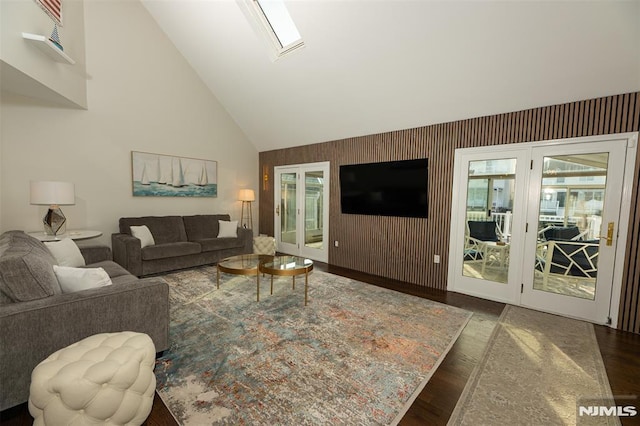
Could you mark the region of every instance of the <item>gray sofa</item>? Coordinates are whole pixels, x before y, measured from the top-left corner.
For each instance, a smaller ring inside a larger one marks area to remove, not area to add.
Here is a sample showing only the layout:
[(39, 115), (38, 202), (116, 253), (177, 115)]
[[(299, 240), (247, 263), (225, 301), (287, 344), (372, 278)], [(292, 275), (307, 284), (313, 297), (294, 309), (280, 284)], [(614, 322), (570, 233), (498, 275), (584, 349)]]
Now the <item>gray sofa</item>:
[(103, 267), (110, 277), (112, 285), (70, 293), (63, 293), (52, 268), (56, 261), (43, 243), (21, 231), (7, 231), (0, 236), (0, 411), (28, 401), (31, 372), (35, 366), (54, 352), (91, 335), (105, 332), (134, 331), (148, 334), (152, 339), (158, 352), (166, 350), (169, 345), (169, 287), (161, 278), (138, 279), (111, 260), (111, 250), (105, 246), (79, 245), (88, 267)]
[[(143, 276), (209, 264), (213, 264), (229, 256), (252, 253), (253, 247), (253, 232), (249, 229), (237, 228), (237, 237), (218, 238), (219, 220), (230, 221), (230, 215), (217, 215), (167, 216), (127, 217), (119, 219), (119, 233), (112, 234), (113, 259), (135, 276)], [(132, 235), (130, 226), (147, 225), (156, 244), (142, 248), (140, 240)]]

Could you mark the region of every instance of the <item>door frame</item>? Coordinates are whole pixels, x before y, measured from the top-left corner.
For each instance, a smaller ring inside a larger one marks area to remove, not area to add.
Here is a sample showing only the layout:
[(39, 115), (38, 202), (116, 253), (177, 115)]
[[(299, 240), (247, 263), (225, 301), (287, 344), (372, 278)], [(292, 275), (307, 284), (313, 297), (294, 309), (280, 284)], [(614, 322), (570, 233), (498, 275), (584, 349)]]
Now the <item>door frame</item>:
[[(520, 286), (516, 283), (520, 269), (518, 265), (510, 260), (507, 283), (500, 283), (482, 279), (485, 292), (474, 291), (473, 284), (479, 279), (464, 276), (462, 271), (463, 263), (455, 261), (464, 250), (465, 227), (455, 225), (461, 220), (466, 221), (466, 203), (467, 185), (462, 184), (468, 181), (468, 167), (462, 167), (472, 161), (512, 159), (517, 159), (516, 167), (515, 192), (513, 218), (524, 216), (527, 197), (524, 185), (528, 178), (529, 171), (523, 162), (526, 150), (521, 147), (502, 147), (499, 153), (486, 147), (481, 148), (457, 149), (454, 156), (455, 172), (452, 199), (452, 211), (450, 235), (450, 246), (448, 272), (448, 290), (505, 303), (517, 304), (520, 293)], [(524, 248), (524, 225), (518, 229), (516, 220), (512, 225), (512, 243), (509, 248), (510, 258), (521, 259)], [(460, 206), (464, 196), (465, 202)], [(525, 178), (517, 179), (524, 174)], [(451, 280), (454, 276), (458, 280)]]
[[(328, 262), (329, 244), (329, 216), (330, 194), (330, 161), (320, 162), (296, 164), (279, 166), (274, 166), (274, 233), (277, 244), (277, 250), (287, 254), (302, 256), (321, 262)], [(305, 200), (306, 188), (303, 178), (305, 173), (310, 171), (322, 171), (324, 180), (323, 185), (323, 230), (322, 232), (323, 244), (322, 250), (312, 249), (305, 246)], [(280, 181), (279, 177), (283, 173), (296, 173), (296, 179), (298, 183), (296, 187), (296, 204), (297, 208), (296, 221), (296, 243), (283, 246), (280, 241), (281, 229), (279, 209), (280, 209), (281, 192)]]
[[(587, 315), (593, 315), (592, 321), (604, 324), (611, 318), (612, 297), (615, 284), (614, 275), (621, 242), (619, 224), (623, 216), (622, 201), (625, 169), (618, 166), (625, 163), (629, 154), (628, 141), (622, 138), (610, 137), (604, 139), (586, 142), (576, 147), (580, 150), (576, 153), (575, 144), (556, 145), (552, 153), (545, 152), (545, 147), (532, 147), (532, 159), (535, 166), (530, 176), (533, 184), (530, 190), (527, 217), (530, 228), (534, 231), (538, 229), (540, 196), (544, 172), (542, 162), (546, 156), (581, 155), (586, 152), (591, 153), (609, 151), (605, 188), (604, 207), (601, 225), (597, 237), (603, 234), (607, 222), (615, 222), (614, 251), (610, 247), (606, 247), (602, 239), (598, 239), (598, 268), (594, 299), (573, 298), (567, 299), (567, 295), (560, 295), (552, 292), (534, 288), (535, 279), (531, 272), (522, 277), (524, 290), (520, 299), (520, 305), (553, 313), (561, 312), (566, 316), (582, 319)], [(533, 271), (535, 267), (536, 249), (536, 234), (529, 233), (526, 237), (526, 248), (523, 260), (523, 271)], [(626, 249), (626, 237), (622, 242)], [(621, 188), (621, 193), (615, 190)]]
[[(612, 286), (609, 310), (610, 326), (615, 327), (618, 321), (619, 309), (622, 291), (624, 264), (627, 248), (629, 221), (632, 206), (631, 201), (638, 141), (638, 132), (622, 133), (552, 140), (456, 149), (455, 156), (452, 196), (449, 260), (447, 290), (467, 294), (471, 294), (461, 290), (456, 284), (457, 277), (456, 273), (459, 269), (456, 264), (463, 252), (463, 246), (464, 242), (459, 236), (458, 222), (460, 218), (458, 198), (462, 195), (460, 191), (467, 191), (461, 184), (461, 174), (467, 172), (459, 163), (460, 154), (481, 154), (487, 152), (492, 152), (502, 158), (515, 151), (524, 150), (532, 151), (531, 148), (559, 146), (592, 142), (626, 139), (627, 147), (625, 159), (620, 209), (617, 231), (616, 246)], [(521, 293), (517, 293), (513, 301), (492, 299), (476, 292), (472, 296), (519, 305), (521, 304)], [(525, 259), (520, 262), (514, 262), (511, 266), (518, 269), (521, 283), (523, 275)], [(524, 194), (528, 208), (530, 208), (529, 194)], [(526, 219), (521, 223), (524, 227)]]

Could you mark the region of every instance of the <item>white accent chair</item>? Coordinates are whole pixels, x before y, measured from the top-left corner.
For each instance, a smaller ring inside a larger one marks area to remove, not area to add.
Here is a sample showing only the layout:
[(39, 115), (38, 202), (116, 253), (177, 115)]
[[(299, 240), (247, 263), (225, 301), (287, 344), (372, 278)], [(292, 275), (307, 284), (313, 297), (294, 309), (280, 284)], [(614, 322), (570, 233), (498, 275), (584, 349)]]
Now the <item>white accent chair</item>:
[(549, 241), (538, 244), (538, 256), (535, 268), (543, 272), (543, 285), (546, 286), (551, 275), (561, 276), (566, 278), (571, 277), (591, 280), (595, 281), (597, 273), (597, 263), (599, 251), (599, 244), (595, 242), (569, 241)]

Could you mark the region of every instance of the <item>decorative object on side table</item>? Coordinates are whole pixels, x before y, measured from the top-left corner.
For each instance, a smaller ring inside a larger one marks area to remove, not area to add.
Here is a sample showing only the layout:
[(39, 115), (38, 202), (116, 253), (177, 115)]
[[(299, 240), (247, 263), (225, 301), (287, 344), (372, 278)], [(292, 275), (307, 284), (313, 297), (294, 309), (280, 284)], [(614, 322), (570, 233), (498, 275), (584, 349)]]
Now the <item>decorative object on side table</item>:
[[(242, 203), (241, 222), (243, 227), (248, 229), (252, 229), (252, 213), (251, 204), (255, 199), (255, 195), (253, 189), (242, 189), (239, 193), (239, 199)], [(247, 206), (246, 217), (245, 214), (245, 205)]]
[(75, 205), (75, 193), (74, 184), (69, 182), (45, 181), (32, 181), (30, 184), (30, 204), (35, 205), (48, 205), (50, 206), (43, 219), (44, 228), (45, 234), (55, 236), (60, 232), (64, 232), (64, 227), (66, 218), (59, 207), (61, 205)]

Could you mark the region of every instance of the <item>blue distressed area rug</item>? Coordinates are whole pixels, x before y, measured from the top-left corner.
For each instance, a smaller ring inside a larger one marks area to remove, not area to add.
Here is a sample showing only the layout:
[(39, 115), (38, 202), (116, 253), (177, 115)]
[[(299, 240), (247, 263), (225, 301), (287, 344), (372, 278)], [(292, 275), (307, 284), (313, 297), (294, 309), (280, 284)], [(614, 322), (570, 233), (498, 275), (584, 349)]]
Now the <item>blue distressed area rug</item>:
[(269, 295), (270, 279), (261, 279), (261, 302), (256, 302), (256, 278), (222, 274), (219, 290), (215, 284), (215, 266), (171, 273), (163, 277), (170, 285), (170, 347), (156, 363), (157, 391), (180, 425), (323, 425), (347, 424), (370, 425), (397, 424), (451, 347), (472, 315), (468, 311), (319, 271), (309, 274), (309, 305), (304, 307), (304, 279), (299, 277), (294, 291), (290, 277), (275, 278), (273, 295)]

